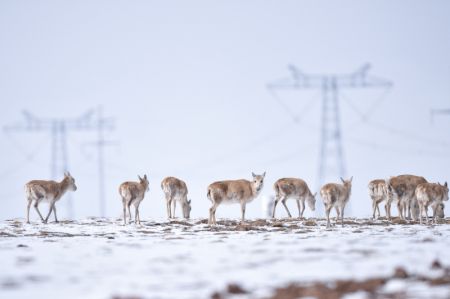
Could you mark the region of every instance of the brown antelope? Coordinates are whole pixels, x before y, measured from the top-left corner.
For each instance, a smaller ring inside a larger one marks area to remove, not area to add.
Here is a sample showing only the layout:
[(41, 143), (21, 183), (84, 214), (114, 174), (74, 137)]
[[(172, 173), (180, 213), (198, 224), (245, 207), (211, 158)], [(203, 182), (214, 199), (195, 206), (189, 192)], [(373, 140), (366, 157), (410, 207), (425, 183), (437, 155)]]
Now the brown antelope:
[[(33, 180), (29, 182), (25, 185), (25, 190), (28, 203), (27, 206), (27, 223), (30, 223), (29, 218), (30, 207), (32, 202), (34, 201), (34, 206), (40, 218), (43, 223), (47, 223), (52, 211), (54, 212), (55, 222), (58, 222), (55, 205), (58, 200), (68, 191), (76, 191), (77, 189), (74, 178), (70, 174), (69, 172), (66, 172), (62, 181), (61, 182), (41, 180)], [(43, 200), (48, 201), (50, 206), (49, 211), (45, 219), (42, 216), (38, 208), (39, 203)]]
[(252, 172), (253, 180), (249, 181), (244, 179), (238, 180), (230, 180), (214, 182), (208, 186), (207, 195), (208, 199), (213, 203), (209, 211), (209, 219), (208, 224), (216, 224), (216, 219), (215, 215), (217, 207), (222, 203), (240, 203), (241, 209), (241, 218), (244, 222), (246, 204), (250, 202), (258, 196), (263, 187), (265, 174), (265, 172), (261, 175), (256, 175)]
[(434, 203), (431, 205), (434, 212), (435, 209), (436, 211), (437, 218), (438, 217), (442, 219), (445, 218), (445, 207), (444, 203)]
[(449, 189), (446, 181), (444, 185), (432, 183), (425, 183), (418, 185), (415, 191), (415, 195), (417, 199), (419, 206), (420, 210), (419, 217), (421, 225), (424, 212), (425, 214), (427, 223), (429, 222), (428, 215), (428, 208), (431, 204), (433, 208), (433, 219), (436, 224), (438, 215), (437, 210), (438, 206), (444, 201), (448, 201), (449, 197), (448, 196)]
[(368, 186), (369, 192), (369, 194), (372, 200), (373, 215), (373, 219), (375, 219), (375, 215), (377, 211), (377, 218), (380, 217), (380, 213), (379, 206), (380, 203), (387, 199), (387, 192), (385, 180), (379, 179), (375, 179), (370, 182)]
[(425, 178), (419, 176), (411, 175), (400, 175), (398, 176), (389, 178), (386, 181), (387, 194), (386, 211), (388, 219), (391, 219), (391, 205), (394, 200), (396, 200), (400, 218), (405, 220), (406, 216), (406, 211), (408, 211), (409, 216), (413, 216), (414, 220), (418, 212), (416, 207), (417, 205), (415, 193), (416, 187), (420, 184), (427, 182)]
[(343, 227), (344, 210), (345, 206), (348, 201), (350, 197), (352, 184), (352, 176), (349, 180), (345, 180), (341, 178), (342, 184), (330, 183), (323, 186), (320, 191), (321, 196), (324, 202), (327, 219), (327, 228), (331, 227), (330, 226), (330, 219), (329, 215), (332, 208), (335, 207), (337, 214), (337, 220), (341, 215), (341, 224)]
[(299, 213), (299, 217), (302, 218), (305, 207), (305, 199), (308, 204), (309, 208), (313, 211), (315, 211), (316, 193), (313, 195), (310, 190), (305, 181), (301, 179), (295, 178), (283, 178), (276, 181), (274, 185), (275, 195), (275, 199), (273, 209), (272, 218), (276, 217), (275, 216), (275, 212), (277, 204), (281, 201), (287, 212), (289, 217), (292, 217), (288, 208), (286, 204), (286, 200), (290, 198), (294, 198), (297, 202)]
[(132, 203), (135, 208), (135, 223), (141, 224), (139, 209), (139, 206), (145, 195), (145, 192), (149, 191), (149, 182), (145, 174), (143, 178), (138, 175), (139, 182), (126, 182), (122, 183), (119, 187), (119, 193), (122, 198), (123, 207), (124, 225), (126, 225), (126, 215), (127, 209), (129, 214), (129, 223), (131, 223), (131, 214), (130, 207)]
[[(188, 219), (190, 218), (191, 204), (191, 200), (187, 199), (188, 190), (185, 182), (181, 180), (174, 177), (166, 177), (161, 183), (161, 187), (165, 195), (167, 208), (168, 219), (175, 218), (176, 203), (178, 200), (181, 204), (183, 215), (184, 218)], [(171, 211), (171, 207), (173, 203), (173, 214)]]

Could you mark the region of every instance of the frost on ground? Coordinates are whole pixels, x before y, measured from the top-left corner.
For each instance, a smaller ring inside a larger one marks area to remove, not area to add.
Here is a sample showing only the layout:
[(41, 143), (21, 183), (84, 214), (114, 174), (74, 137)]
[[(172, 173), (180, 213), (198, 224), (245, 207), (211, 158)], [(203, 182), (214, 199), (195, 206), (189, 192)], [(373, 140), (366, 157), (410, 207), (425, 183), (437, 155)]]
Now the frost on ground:
[(10, 220), (0, 223), (0, 297), (7, 298), (241, 298), (356, 298), (450, 298), (450, 218), (444, 219), (437, 225), (406, 224), (400, 221), (389, 223), (385, 220), (347, 219), (343, 228), (339, 225), (326, 231), (324, 219), (294, 220), (252, 220), (241, 224), (237, 221), (221, 220), (216, 227), (209, 227), (204, 219), (165, 221), (143, 221), (141, 225), (122, 225), (119, 219), (90, 218), (82, 221), (66, 221), (44, 225), (39, 223), (26, 224), (21, 220)]

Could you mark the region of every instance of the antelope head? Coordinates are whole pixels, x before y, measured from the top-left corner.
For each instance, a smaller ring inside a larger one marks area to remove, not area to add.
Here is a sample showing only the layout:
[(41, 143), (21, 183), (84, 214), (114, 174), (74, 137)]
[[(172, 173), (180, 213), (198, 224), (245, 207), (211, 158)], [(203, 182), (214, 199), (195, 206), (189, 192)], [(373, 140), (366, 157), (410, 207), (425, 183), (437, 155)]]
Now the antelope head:
[(316, 199), (317, 192), (313, 194), (310, 193), (310, 194), (307, 198), (306, 200), (309, 207), (312, 211), (315, 211), (315, 207)]
[(342, 177), (340, 178), (344, 186), (349, 193), (351, 191), (352, 183), (353, 175), (350, 179), (346, 180), (345, 181)]
[(71, 176), (70, 172), (65, 172), (64, 175), (64, 181), (65, 179), (68, 183), (68, 190), (75, 191), (77, 190), (77, 186), (75, 184), (75, 179)]
[(145, 191), (149, 191), (149, 182), (147, 178), (147, 176), (145, 173), (143, 178), (142, 178), (138, 175), (139, 180), (141, 185), (143, 186)]
[(253, 181), (254, 187), (255, 185), (256, 192), (258, 192), (262, 190), (264, 184), (264, 180), (266, 172), (265, 172), (261, 175), (257, 175), (252, 172)]
[(185, 201), (184, 201), (182, 205), (183, 213), (184, 218), (188, 219), (190, 218), (191, 206), (191, 200), (187, 200)]

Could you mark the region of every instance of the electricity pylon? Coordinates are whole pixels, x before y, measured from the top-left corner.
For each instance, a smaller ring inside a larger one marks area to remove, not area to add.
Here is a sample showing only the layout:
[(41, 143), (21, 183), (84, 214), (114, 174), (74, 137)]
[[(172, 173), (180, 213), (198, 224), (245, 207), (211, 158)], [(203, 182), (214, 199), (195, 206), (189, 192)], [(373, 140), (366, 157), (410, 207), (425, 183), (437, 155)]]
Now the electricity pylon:
[[(103, 217), (105, 213), (104, 183), (104, 146), (107, 144), (103, 137), (104, 130), (114, 130), (114, 121), (111, 119), (103, 118), (101, 114), (101, 108), (99, 108), (97, 118), (95, 118), (95, 110), (90, 110), (78, 118), (38, 118), (28, 111), (23, 111), (25, 121), (14, 125), (5, 127), (4, 130), (10, 132), (49, 132), (51, 135), (51, 149), (50, 170), (52, 179), (56, 179), (69, 169), (69, 165), (67, 139), (68, 132), (73, 131), (92, 131), (96, 130), (98, 133), (98, 140), (94, 143), (98, 148), (99, 178), (99, 187), (100, 213)], [(74, 214), (70, 192), (66, 201), (67, 205), (66, 209), (68, 217), (73, 218)]]
[[(300, 71), (300, 70), (291, 64), (288, 68), (291, 73), (291, 77), (283, 79), (267, 85), (270, 90), (297, 89), (317, 89), (321, 91), (322, 98), (321, 117), (321, 130), (318, 173), (317, 186), (316, 190), (325, 183), (327, 179), (335, 180), (339, 177), (346, 177), (346, 167), (342, 142), (342, 136), (340, 116), (339, 97), (339, 91), (343, 89), (372, 88), (388, 88), (392, 86), (392, 82), (388, 80), (367, 75), (371, 65), (366, 64), (354, 72), (349, 74), (307, 74)], [(319, 205), (320, 213), (322, 210), (321, 204)]]

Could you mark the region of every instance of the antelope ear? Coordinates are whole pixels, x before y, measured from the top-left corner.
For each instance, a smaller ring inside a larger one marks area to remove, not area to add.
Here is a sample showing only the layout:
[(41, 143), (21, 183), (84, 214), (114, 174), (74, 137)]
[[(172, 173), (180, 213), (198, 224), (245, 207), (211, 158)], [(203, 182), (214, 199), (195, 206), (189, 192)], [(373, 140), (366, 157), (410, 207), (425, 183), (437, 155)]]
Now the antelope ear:
[(252, 174), (253, 178), (257, 176), (252, 172)]
[(143, 180), (140, 176), (139, 174), (138, 176), (138, 178), (141, 182)]
[(345, 182), (345, 181), (341, 176), (340, 179), (344, 184)]
[(144, 179), (147, 180), (147, 176), (148, 175), (144, 174)]
[(448, 187), (448, 185), (446, 181), (444, 185), (446, 187)]
[(350, 181), (351, 183), (353, 179), (353, 175), (350, 179)]
[(264, 171), (264, 173), (262, 175), (264, 178), (266, 174), (266, 171)]

